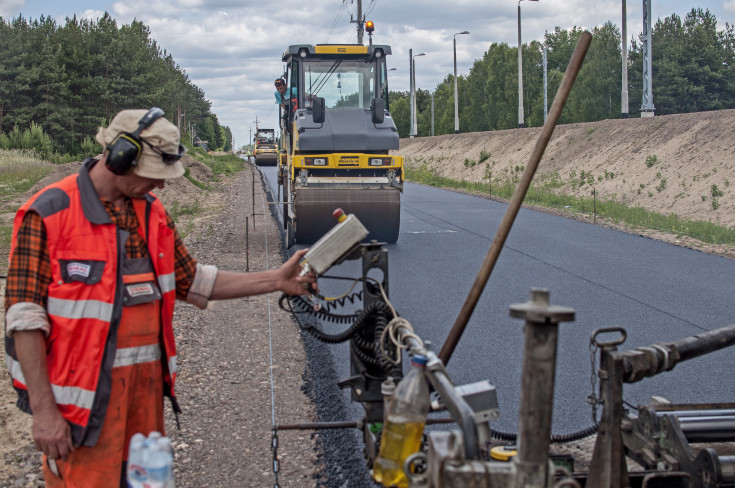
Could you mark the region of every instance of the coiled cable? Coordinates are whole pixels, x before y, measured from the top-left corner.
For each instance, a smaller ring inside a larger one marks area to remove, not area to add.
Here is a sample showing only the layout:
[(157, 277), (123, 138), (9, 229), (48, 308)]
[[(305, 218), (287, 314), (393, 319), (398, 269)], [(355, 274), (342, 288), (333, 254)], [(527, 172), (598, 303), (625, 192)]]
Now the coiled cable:
[[(550, 440), (552, 444), (562, 444), (577, 441), (589, 437), (597, 432), (598, 428), (598, 425), (593, 425), (583, 429), (572, 433), (564, 434), (552, 434)], [(491, 432), (492, 437), (498, 440), (505, 442), (515, 443), (517, 439), (517, 433), (511, 433), (499, 431), (493, 429)]]

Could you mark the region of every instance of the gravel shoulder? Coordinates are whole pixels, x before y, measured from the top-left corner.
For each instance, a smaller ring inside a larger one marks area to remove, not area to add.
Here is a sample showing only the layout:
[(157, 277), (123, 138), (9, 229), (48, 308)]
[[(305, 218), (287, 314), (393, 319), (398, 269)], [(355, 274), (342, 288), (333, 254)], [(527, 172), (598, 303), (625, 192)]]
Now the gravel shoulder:
[[(180, 417), (181, 429), (177, 430), (175, 420), (166, 401), (166, 427), (175, 449), (176, 482), (178, 487), (254, 487), (273, 486), (275, 482), (271, 444), (273, 424), (316, 422), (316, 409), (309, 395), (309, 373), (300, 332), (292, 317), (278, 307), (278, 293), (243, 299), (213, 302), (203, 311), (182, 302), (177, 303), (174, 324), (178, 347), (178, 369), (177, 394), (183, 413)], [(196, 179), (211, 186), (212, 190), (201, 190), (182, 177), (169, 183), (158, 195), (167, 207), (194, 205), (201, 210), (179, 217), (177, 227), (186, 234), (185, 241), (191, 253), (203, 264), (213, 264), (224, 270), (255, 271), (276, 268), (283, 262), (282, 241), (279, 230), (267, 207), (267, 199), (258, 171), (249, 167), (223, 182), (214, 181), (207, 167), (188, 157), (186, 164)], [(30, 436), (31, 418), (15, 409), (15, 397), (6, 368), (0, 368), (0, 487), (25, 487), (44, 486), (40, 473), (40, 456), (35, 451)], [(282, 487), (313, 487), (320, 483), (322, 452), (318, 437), (309, 431), (279, 431), (278, 454), (280, 469), (278, 480)], [(30, 191), (25, 198), (49, 182), (79, 170), (77, 164), (60, 168)], [(249, 224), (246, 243), (246, 216)]]

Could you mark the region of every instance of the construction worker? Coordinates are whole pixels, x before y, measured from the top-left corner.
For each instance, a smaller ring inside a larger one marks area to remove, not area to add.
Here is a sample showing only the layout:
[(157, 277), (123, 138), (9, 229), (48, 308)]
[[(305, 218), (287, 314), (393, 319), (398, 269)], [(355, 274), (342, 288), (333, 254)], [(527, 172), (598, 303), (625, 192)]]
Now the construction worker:
[(281, 105), (285, 112), (288, 113), (288, 106), (291, 99), (295, 96), (293, 88), (287, 88), (285, 81), (281, 78), (277, 78), (274, 82), (276, 89), (274, 93), (276, 103)]
[(241, 297), (279, 290), (291, 294), (304, 294), (314, 281), (314, 275), (299, 276), (301, 250), (278, 269), (252, 273), (227, 272), (198, 263), (187, 251), (167, 211), (150, 191), (164, 187), (165, 180), (185, 174), (180, 158), (184, 153), (177, 127), (164, 118), (161, 109), (123, 110), (95, 136), (104, 149), (102, 158), (85, 160), (79, 172), (41, 190), (19, 209), (14, 224), (6, 293), (6, 358), (21, 409), (33, 415), (32, 433), (35, 445), (43, 454), (43, 471), (47, 487), (104, 487), (125, 486), (125, 465), (130, 438), (136, 433), (163, 432), (163, 396), (169, 397), (176, 412), (180, 411), (175, 397), (176, 351), (172, 321), (175, 297), (205, 309), (209, 300)]

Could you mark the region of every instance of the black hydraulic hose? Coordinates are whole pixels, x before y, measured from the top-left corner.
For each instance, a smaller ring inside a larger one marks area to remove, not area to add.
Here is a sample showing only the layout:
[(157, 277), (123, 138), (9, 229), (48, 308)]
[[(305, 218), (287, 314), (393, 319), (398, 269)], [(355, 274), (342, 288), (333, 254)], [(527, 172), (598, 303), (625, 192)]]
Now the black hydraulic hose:
[[(319, 340), (326, 343), (341, 343), (354, 337), (357, 333), (368, 325), (368, 320), (372, 318), (376, 320), (380, 317), (386, 317), (390, 312), (389, 308), (383, 302), (375, 302), (366, 309), (355, 315), (356, 318), (350, 327), (344, 332), (337, 334), (328, 334), (310, 325), (304, 326), (300, 324), (301, 328), (306, 331)], [(285, 300), (302, 310), (296, 310), (292, 307), (290, 311), (295, 314), (298, 313), (309, 314), (327, 320), (319, 314), (321, 313), (313, 311), (306, 300), (300, 297), (283, 294), (279, 300), (279, 305), (283, 310), (288, 310), (284, 304)], [(343, 316), (325, 313), (323, 314), (333, 318), (339, 318), (343, 319), (350, 316)]]
[[(589, 437), (597, 432), (599, 426), (593, 425), (576, 432), (565, 434), (552, 434), (551, 439), (551, 443), (556, 444), (562, 444), (577, 441)], [(517, 433), (509, 433), (496, 430), (492, 430), (491, 433), (492, 437), (501, 441), (515, 443), (517, 439)]]
[(359, 358), (361, 362), (368, 366), (377, 367), (381, 366), (377, 358), (369, 355), (353, 340), (351, 348), (354, 354)]
[(324, 304), (322, 308), (329, 312), (333, 309), (343, 307), (349, 302), (351, 305), (356, 303), (362, 301), (363, 292), (361, 290), (352, 294), (336, 299), (332, 299)]
[(400, 365), (388, 360), (382, 352), (380, 344), (380, 338), (382, 337), (385, 327), (387, 327), (387, 320), (385, 324), (378, 324), (375, 328), (375, 336), (378, 340), (374, 342), (374, 353), (378, 360), (380, 366), (383, 370), (396, 377), (400, 377), (402, 374), (402, 369)]
[[(292, 296), (283, 294), (279, 300), (279, 305), (282, 309), (290, 312), (295, 315), (300, 314), (304, 314), (311, 315), (321, 320), (333, 323), (342, 324), (352, 322), (359, 317), (359, 314), (342, 315), (330, 313), (329, 307), (321, 309), (317, 311), (314, 310), (312, 304), (305, 299), (299, 296)], [(291, 307), (287, 308), (283, 304), (286, 299)]]

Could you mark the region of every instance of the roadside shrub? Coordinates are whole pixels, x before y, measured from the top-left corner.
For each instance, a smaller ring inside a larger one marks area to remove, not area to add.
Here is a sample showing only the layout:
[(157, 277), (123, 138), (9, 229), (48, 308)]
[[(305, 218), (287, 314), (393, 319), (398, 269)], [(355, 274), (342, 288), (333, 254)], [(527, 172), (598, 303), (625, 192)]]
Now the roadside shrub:
[(51, 139), (43, 130), (41, 126), (31, 121), (30, 128), (21, 131), (17, 125), (7, 134), (0, 134), (0, 149), (9, 150), (15, 149), (18, 150), (28, 150), (32, 151), (39, 157), (46, 160), (52, 153), (53, 149)]
[(89, 136), (86, 136), (81, 145), (81, 148), (84, 155), (86, 157), (92, 156), (100, 153), (101, 149), (100, 145), (93, 139)]

